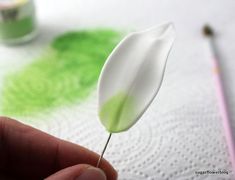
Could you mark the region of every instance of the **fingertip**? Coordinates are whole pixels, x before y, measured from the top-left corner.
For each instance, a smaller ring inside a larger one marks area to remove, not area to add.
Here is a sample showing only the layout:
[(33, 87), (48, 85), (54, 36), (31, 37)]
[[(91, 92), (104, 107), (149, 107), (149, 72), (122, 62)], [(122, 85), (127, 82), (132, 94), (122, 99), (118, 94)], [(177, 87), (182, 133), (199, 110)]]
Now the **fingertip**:
[(52, 175), (45, 179), (46, 180), (56, 180), (60, 179), (69, 180), (89, 180), (93, 179), (100, 180), (109, 180), (106, 176), (104, 172), (100, 169), (89, 165), (84, 164), (80, 164), (70, 167), (66, 168)]
[(72, 179), (71, 180), (76, 178), (77, 177), (81, 175), (84, 170), (90, 167), (90, 165), (82, 164), (78, 164), (80, 165), (76, 165), (69, 167), (65, 168), (51, 175), (44, 180), (52, 180), (63, 179), (68, 180)]
[(94, 179), (99, 180), (107, 180), (107, 178), (105, 174), (101, 169), (90, 166), (91, 167), (89, 167), (82, 172), (76, 179), (77, 180), (90, 180)]
[(114, 168), (107, 160), (103, 159), (103, 160), (100, 165), (100, 168), (104, 171), (106, 175), (108, 180), (117, 180), (118, 174), (116, 170)]

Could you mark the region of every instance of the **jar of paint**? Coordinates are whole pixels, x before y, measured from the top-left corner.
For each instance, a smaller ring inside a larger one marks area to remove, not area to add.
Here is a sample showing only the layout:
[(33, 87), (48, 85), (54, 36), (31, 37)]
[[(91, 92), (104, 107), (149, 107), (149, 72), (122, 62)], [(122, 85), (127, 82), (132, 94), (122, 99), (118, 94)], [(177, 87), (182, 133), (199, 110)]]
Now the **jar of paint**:
[(16, 44), (24, 42), (31, 40), (34, 36), (36, 31), (35, 9), (34, 4), (32, 0), (0, 0), (0, 40), (2, 43), (11, 44)]

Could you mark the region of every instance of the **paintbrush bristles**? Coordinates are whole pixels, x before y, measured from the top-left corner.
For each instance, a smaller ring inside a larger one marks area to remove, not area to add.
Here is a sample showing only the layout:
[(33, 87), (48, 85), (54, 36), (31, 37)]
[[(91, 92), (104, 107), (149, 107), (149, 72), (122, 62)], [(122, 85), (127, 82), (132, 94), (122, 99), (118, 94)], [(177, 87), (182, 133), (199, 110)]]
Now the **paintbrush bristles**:
[(213, 30), (209, 25), (205, 25), (203, 28), (203, 34), (206, 36), (213, 36), (214, 34)]

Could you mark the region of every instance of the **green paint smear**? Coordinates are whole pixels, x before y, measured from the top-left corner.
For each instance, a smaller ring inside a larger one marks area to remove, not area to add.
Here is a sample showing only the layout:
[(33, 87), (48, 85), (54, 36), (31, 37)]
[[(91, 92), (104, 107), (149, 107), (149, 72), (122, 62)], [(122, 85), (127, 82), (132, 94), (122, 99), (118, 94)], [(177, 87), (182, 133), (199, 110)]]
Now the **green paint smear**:
[(135, 113), (135, 107), (134, 98), (130, 96), (126, 95), (128, 94), (121, 92), (107, 100), (101, 108), (99, 114), (100, 119), (102, 123), (106, 128), (106, 130), (110, 132), (115, 133), (127, 130), (128, 129), (136, 122)]
[(58, 37), (51, 43), (50, 50), (30, 65), (18, 72), (11, 74), (6, 77), (5, 84), (3, 91), (3, 106), (2, 110), (4, 115), (23, 116), (32, 115), (47, 111), (57, 107), (77, 103), (86, 98), (94, 88), (98, 79), (101, 69), (106, 59), (115, 46), (120, 41), (121, 37), (120, 33), (107, 29), (101, 29), (99, 30), (69, 32)]

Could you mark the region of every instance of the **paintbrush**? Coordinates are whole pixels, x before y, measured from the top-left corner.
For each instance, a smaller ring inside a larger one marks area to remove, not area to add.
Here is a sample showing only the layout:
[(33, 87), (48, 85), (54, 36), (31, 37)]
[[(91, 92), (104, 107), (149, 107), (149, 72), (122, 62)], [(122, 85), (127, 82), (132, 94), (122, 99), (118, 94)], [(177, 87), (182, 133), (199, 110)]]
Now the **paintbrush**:
[(208, 47), (210, 48), (211, 58), (211, 63), (213, 74), (215, 85), (216, 94), (221, 118), (224, 130), (224, 133), (227, 144), (228, 149), (233, 170), (235, 173), (235, 157), (234, 140), (232, 132), (231, 123), (230, 119), (229, 118), (227, 104), (226, 102), (224, 90), (221, 75), (219, 65), (219, 58), (217, 54), (218, 53), (215, 47), (215, 41), (214, 43), (215, 34), (213, 30), (210, 26), (206, 25), (203, 28), (203, 34), (204, 34), (206, 38), (208, 43)]

